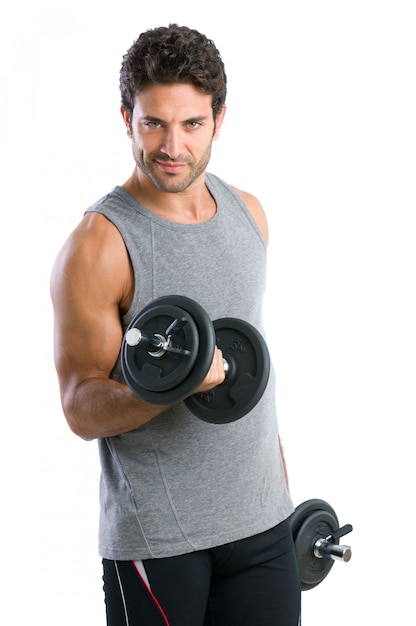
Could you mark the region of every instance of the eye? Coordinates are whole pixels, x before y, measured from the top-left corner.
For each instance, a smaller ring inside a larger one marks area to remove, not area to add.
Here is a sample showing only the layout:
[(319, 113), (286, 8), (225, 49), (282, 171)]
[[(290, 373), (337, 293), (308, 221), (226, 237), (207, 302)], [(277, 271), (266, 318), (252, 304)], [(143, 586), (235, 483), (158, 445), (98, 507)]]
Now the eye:
[(157, 120), (148, 120), (144, 122), (144, 126), (149, 127), (147, 128), (154, 129), (159, 128), (161, 127), (161, 123)]
[(189, 120), (187, 123), (188, 128), (192, 129), (196, 129), (200, 127), (201, 126), (201, 122), (196, 120)]

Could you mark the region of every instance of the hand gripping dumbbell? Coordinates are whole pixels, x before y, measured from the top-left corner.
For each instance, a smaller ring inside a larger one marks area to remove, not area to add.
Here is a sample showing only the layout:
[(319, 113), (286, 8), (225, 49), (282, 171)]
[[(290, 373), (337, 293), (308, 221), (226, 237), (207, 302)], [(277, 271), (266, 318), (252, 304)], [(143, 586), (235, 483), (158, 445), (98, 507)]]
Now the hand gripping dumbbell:
[[(234, 318), (222, 318), (212, 322), (204, 308), (192, 299), (177, 294), (158, 298), (144, 308), (133, 318), (124, 335), (121, 353), (121, 367), (126, 382), (137, 396), (150, 403), (164, 405), (183, 401), (191, 412), (204, 421), (217, 424), (232, 422), (241, 418), (254, 408), (262, 396), (267, 385), (270, 371), (270, 358), (266, 343), (257, 329), (247, 322)], [(208, 392), (195, 393), (207, 374), (212, 362), (216, 345), (223, 351), (225, 378), (224, 382)]]
[(351, 547), (339, 544), (339, 539), (353, 530), (351, 523), (340, 528), (337, 516), (333, 508), (325, 500), (313, 499), (304, 502), (297, 507), (289, 519), (294, 542), (301, 583), (301, 590), (308, 590), (318, 585), (328, 574), (336, 560), (347, 562), (351, 559)]

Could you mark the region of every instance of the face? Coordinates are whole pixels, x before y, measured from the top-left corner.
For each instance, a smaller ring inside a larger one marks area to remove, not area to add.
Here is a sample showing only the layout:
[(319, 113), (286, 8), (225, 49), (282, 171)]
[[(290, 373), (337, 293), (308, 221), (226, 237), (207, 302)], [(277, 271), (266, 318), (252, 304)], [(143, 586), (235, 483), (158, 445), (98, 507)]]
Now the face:
[(129, 136), (132, 140), (132, 148), (139, 178), (144, 175), (161, 191), (171, 193), (183, 192), (205, 171), (210, 158), (212, 141), (217, 139), (225, 111), (225, 106), (214, 122), (211, 95), (203, 94), (190, 84), (175, 84), (173, 85), (150, 85), (136, 96), (132, 118), (122, 107), (122, 112)]

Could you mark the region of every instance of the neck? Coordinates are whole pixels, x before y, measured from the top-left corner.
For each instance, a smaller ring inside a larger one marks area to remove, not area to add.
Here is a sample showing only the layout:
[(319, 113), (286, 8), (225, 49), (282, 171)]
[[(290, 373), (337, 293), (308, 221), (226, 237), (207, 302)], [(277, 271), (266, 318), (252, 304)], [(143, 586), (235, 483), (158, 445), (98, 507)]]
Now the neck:
[(216, 204), (205, 183), (205, 173), (202, 175), (183, 191), (177, 192), (165, 192), (160, 190), (146, 177), (139, 177), (136, 172), (122, 185), (135, 199), (153, 213), (169, 221), (186, 224), (202, 223), (212, 218), (216, 212)]

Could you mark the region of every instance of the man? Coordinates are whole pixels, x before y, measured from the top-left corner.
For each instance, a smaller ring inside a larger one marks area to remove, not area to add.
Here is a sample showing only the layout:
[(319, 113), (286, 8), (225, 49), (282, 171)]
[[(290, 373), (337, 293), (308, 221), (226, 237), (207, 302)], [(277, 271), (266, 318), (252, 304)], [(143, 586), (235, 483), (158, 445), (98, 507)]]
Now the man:
[[(123, 58), (120, 79), (123, 118), (132, 146), (135, 165), (132, 176), (91, 207), (63, 247), (52, 270), (51, 291), (55, 314), (55, 353), (64, 413), (72, 431), (86, 440), (98, 439), (102, 471), (100, 490), (100, 553), (103, 560), (107, 624), (159, 626), (295, 626), (299, 613), (300, 588), (288, 518), (294, 509), (288, 491), (277, 424), (273, 373), (262, 399), (248, 415), (230, 424), (212, 425), (193, 416), (182, 402), (165, 408), (141, 401), (124, 382), (119, 362), (123, 332), (136, 313), (157, 297), (178, 294), (192, 298), (205, 308), (211, 318), (238, 317), (262, 330), (262, 303), (265, 286), (267, 227), (264, 211), (255, 196), (231, 187), (207, 171), (212, 142), (217, 139), (225, 114), (226, 80), (223, 63), (214, 43), (195, 30), (172, 25), (143, 32)], [(210, 390), (225, 380), (222, 353), (217, 347), (210, 370), (197, 391)]]

